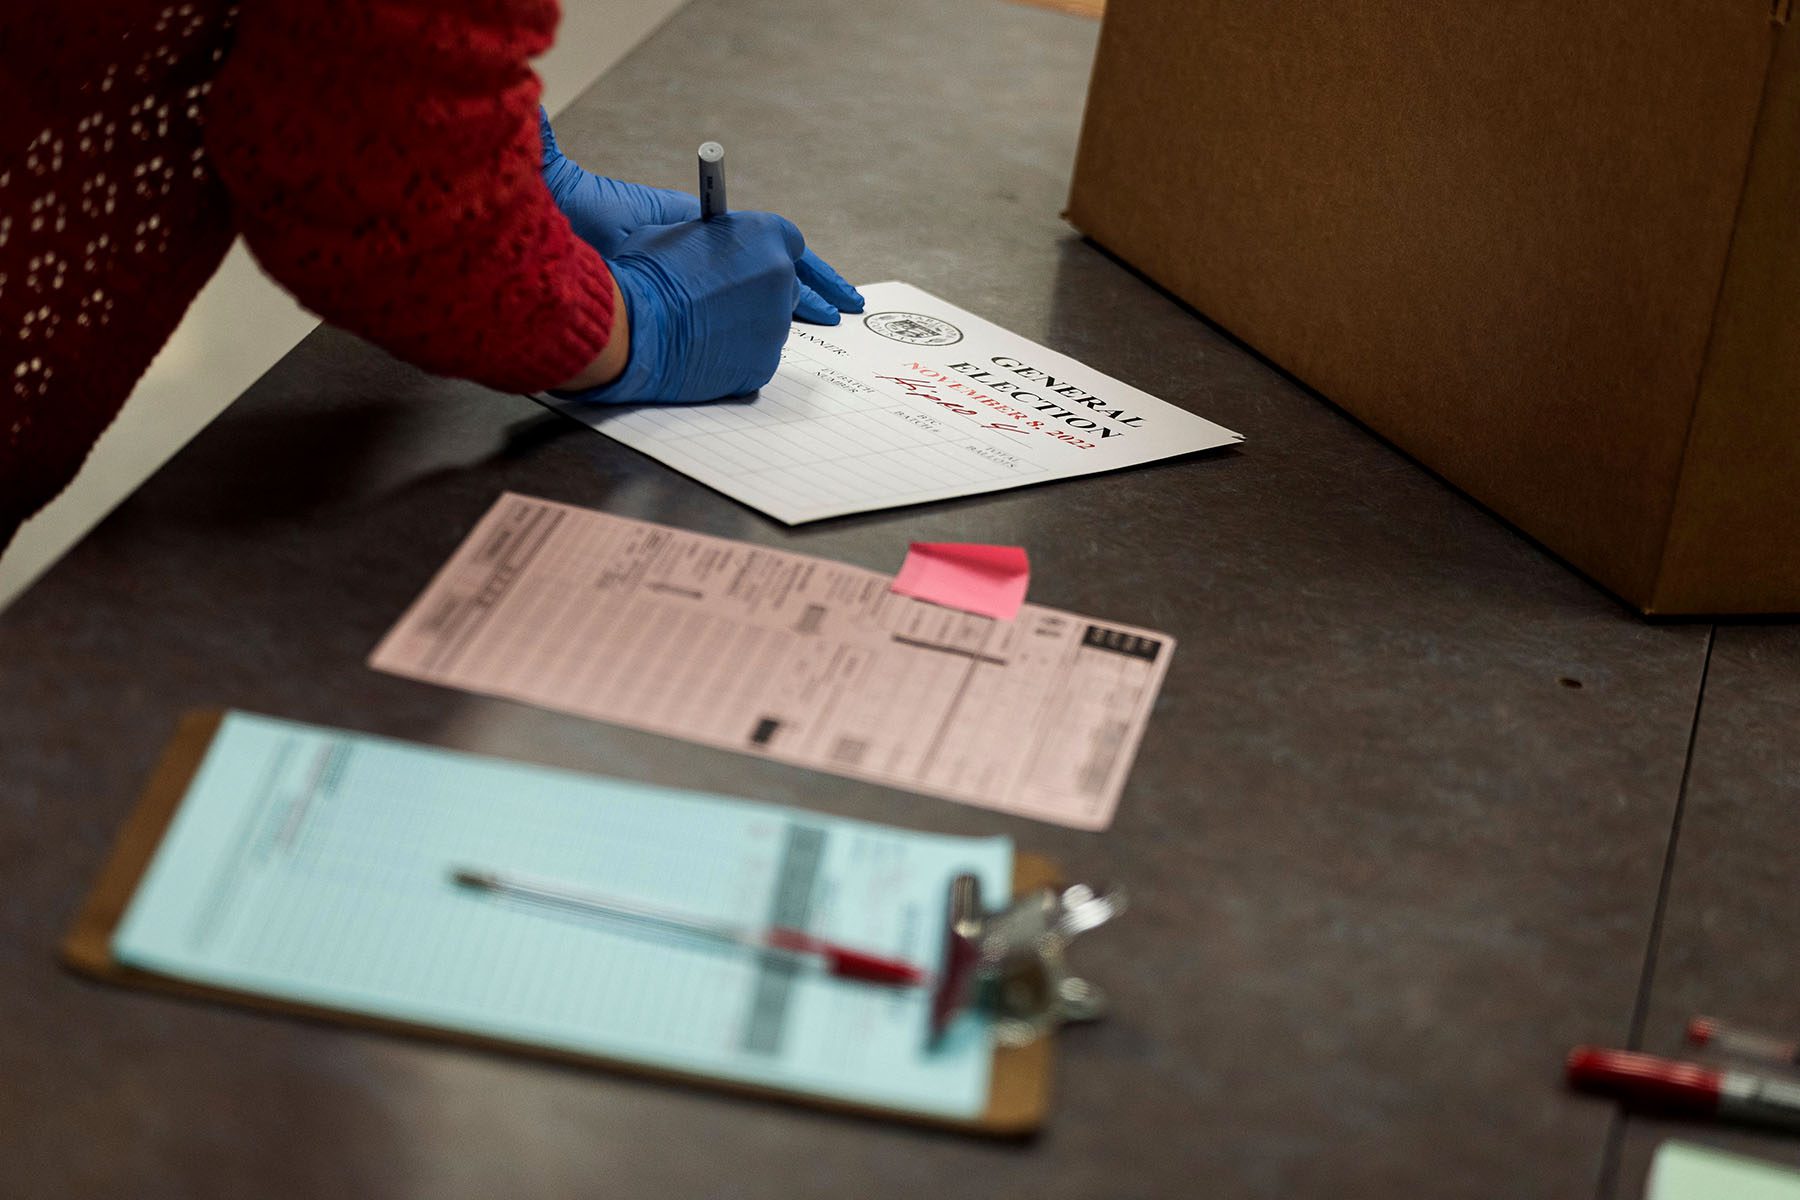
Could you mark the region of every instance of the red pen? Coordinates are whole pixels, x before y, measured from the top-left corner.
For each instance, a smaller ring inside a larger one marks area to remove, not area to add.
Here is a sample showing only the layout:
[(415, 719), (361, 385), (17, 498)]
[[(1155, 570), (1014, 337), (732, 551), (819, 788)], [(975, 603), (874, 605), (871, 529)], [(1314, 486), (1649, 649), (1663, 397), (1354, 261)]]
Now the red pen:
[(1697, 1016), (1689, 1021), (1686, 1031), (1688, 1041), (1694, 1045), (1712, 1046), (1731, 1054), (1790, 1065), (1800, 1065), (1800, 1043), (1749, 1030), (1710, 1018)]
[(599, 895), (555, 882), (458, 867), (451, 872), (452, 879), (462, 886), (632, 923), (667, 929), (755, 950), (816, 959), (835, 977), (893, 986), (919, 986), (928, 980), (927, 972), (912, 964), (843, 946), (791, 928), (775, 927), (759, 931), (638, 902)]
[(1800, 1082), (1765, 1077), (1751, 1073), (1674, 1061), (1643, 1053), (1579, 1046), (1570, 1052), (1566, 1063), (1567, 1079), (1573, 1087), (1615, 1095), (1629, 1104), (1675, 1114), (1744, 1121), (1800, 1130)]

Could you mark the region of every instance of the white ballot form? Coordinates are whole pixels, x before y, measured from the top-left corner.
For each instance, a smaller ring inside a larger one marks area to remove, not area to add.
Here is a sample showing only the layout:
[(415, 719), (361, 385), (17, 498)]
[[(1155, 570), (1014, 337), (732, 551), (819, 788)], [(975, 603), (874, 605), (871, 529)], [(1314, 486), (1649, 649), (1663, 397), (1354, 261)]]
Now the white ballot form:
[(774, 379), (753, 396), (698, 405), (611, 406), (540, 396), (544, 403), (788, 525), (1118, 469), (1235, 443), (1242, 436), (971, 314), (907, 283), (887, 282), (861, 288), (867, 307), (834, 328), (795, 322)]
[(1026, 603), (1009, 622), (957, 611), (889, 591), (892, 577), (862, 568), (509, 493), (500, 498), (372, 654), (376, 669), (1073, 827), (1097, 830), (1109, 825), (1174, 648), (1168, 635)]

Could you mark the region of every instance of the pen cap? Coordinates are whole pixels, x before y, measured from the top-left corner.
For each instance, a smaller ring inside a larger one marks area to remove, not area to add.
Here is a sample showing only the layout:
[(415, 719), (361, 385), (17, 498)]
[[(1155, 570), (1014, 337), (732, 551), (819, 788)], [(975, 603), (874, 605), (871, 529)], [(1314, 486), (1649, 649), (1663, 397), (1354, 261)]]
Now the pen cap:
[(717, 141), (705, 141), (698, 148), (698, 177), (702, 219), (709, 219), (724, 215), (728, 210), (723, 165), (724, 149)]
[(1678, 1112), (1716, 1112), (1723, 1082), (1723, 1073), (1694, 1064), (1669, 1061), (1647, 1054), (1579, 1046), (1571, 1051), (1565, 1064), (1568, 1083), (1578, 1089), (1612, 1094), (1638, 1106)]

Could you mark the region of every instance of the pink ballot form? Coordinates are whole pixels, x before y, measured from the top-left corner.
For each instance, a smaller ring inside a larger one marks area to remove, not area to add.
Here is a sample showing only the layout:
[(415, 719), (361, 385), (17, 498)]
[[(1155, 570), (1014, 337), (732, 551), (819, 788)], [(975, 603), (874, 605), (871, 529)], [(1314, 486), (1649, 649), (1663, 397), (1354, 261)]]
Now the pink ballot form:
[(1029, 583), (1029, 562), (1025, 551), (1020, 547), (954, 543), (923, 543), (911, 542), (907, 558), (891, 585), (891, 591), (951, 608), (1001, 620), (1013, 620), (1024, 601)]
[(371, 666), (402, 676), (524, 702), (710, 746), (1083, 829), (1102, 830), (1111, 820), (1176, 646), (1170, 635), (1025, 602), (1011, 620), (995, 620), (894, 592), (887, 573), (509, 493), (501, 496), (371, 656)]

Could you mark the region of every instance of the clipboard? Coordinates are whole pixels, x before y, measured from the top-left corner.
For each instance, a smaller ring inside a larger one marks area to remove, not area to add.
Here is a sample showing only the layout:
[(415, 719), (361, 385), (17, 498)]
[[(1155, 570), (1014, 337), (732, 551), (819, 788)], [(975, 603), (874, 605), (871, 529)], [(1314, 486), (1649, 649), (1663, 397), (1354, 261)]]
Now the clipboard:
[[(986, 1107), (978, 1117), (963, 1119), (855, 1103), (505, 1039), (285, 1000), (250, 992), (195, 983), (122, 964), (112, 956), (112, 937), (225, 716), (221, 710), (196, 710), (185, 715), (113, 845), (109, 857), (61, 945), (63, 963), (74, 972), (106, 983), (142, 988), (190, 999), (228, 1002), (277, 1013), (582, 1066), (595, 1066), (639, 1077), (659, 1079), (841, 1112), (994, 1137), (1020, 1138), (1033, 1134), (1042, 1123), (1050, 1101), (1051, 1036), (1021, 1047), (995, 1048)], [(1056, 865), (1040, 856), (1014, 854), (1014, 889), (1019, 893), (1053, 884), (1061, 875)]]

